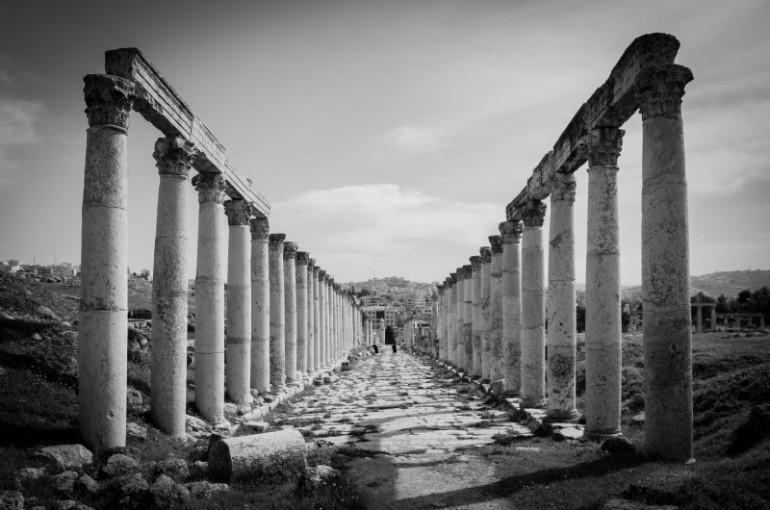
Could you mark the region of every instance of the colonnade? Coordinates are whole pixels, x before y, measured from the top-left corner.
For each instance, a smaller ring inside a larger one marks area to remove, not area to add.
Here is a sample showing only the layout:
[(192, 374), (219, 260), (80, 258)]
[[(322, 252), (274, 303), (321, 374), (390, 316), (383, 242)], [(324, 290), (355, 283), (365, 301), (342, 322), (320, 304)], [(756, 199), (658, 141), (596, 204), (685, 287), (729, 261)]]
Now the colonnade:
[[(283, 234), (269, 232), (269, 204), (239, 177), (222, 155), (210, 151), (222, 147), (176, 96), (165, 98), (182, 106), (174, 114), (191, 116), (199, 123), (195, 131), (184, 137), (162, 110), (148, 112), (156, 103), (145, 102), (150, 84), (137, 82), (132, 69), (114, 69), (117, 74), (86, 75), (84, 89), (88, 122), (82, 225), (80, 342), (79, 351), (79, 413), (81, 434), (86, 445), (96, 451), (125, 446), (126, 426), (127, 372), (126, 340), (128, 303), (127, 266), (127, 140), (130, 110), (136, 109), (166, 133), (156, 141), (154, 154), (159, 174), (158, 203), (152, 292), (151, 417), (161, 430), (173, 436), (185, 435), (187, 393), (188, 283), (186, 274), (188, 245), (185, 227), (188, 208), (185, 189), (191, 181), (198, 193), (197, 267), (194, 293), (195, 313), (194, 402), (201, 415), (212, 424), (224, 424), (225, 398), (238, 406), (249, 406), (257, 395), (282, 392), (288, 385), (302, 385), (339, 362), (371, 332), (355, 299), (334, 282), (333, 277)], [(149, 70), (158, 94), (174, 92), (135, 49), (117, 56)], [(191, 168), (199, 172), (190, 180)], [(108, 51), (108, 72), (112, 68)]]
[[(638, 109), (642, 118), (642, 268), (644, 320), (645, 448), (649, 453), (683, 461), (692, 457), (692, 395), (687, 204), (681, 102), (686, 84), (693, 79), (689, 69), (673, 63), (679, 41), (665, 34), (652, 34), (638, 38), (625, 52), (606, 82), (580, 109), (553, 148), (536, 167), (523, 190), (506, 208), (506, 221), (499, 225), (500, 236), (493, 235), (468, 264), (451, 273), (439, 287), (439, 315), (437, 328), (441, 357), (471, 378), (499, 382), (508, 394), (520, 396), (522, 406), (545, 408), (548, 420), (577, 421), (576, 392), (575, 255), (574, 206), (576, 190), (574, 172), (588, 161), (588, 205), (586, 269), (586, 349), (585, 435), (599, 439), (621, 434), (621, 319), (620, 258), (617, 186), (618, 164), (624, 131), (619, 127)], [(550, 198), (547, 267), (543, 252), (543, 225)]]

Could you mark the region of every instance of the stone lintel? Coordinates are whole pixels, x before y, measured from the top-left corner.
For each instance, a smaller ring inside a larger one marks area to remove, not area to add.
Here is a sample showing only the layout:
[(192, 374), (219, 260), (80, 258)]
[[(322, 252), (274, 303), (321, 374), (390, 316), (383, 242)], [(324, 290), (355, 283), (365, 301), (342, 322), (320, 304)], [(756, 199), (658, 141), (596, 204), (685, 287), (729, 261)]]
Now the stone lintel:
[(515, 211), (531, 200), (542, 200), (549, 195), (549, 186), (553, 172), (572, 173), (586, 162), (585, 137), (594, 128), (607, 126), (620, 127), (638, 110), (639, 104), (637, 78), (644, 70), (669, 66), (673, 63), (680, 45), (678, 40), (672, 35), (660, 33), (641, 35), (630, 44), (611, 71), (606, 81), (579, 108), (552, 148), (543, 158), (533, 171), (524, 188), (506, 207), (506, 219), (521, 219), (514, 216)]
[(230, 186), (227, 190), (231, 193), (231, 198), (238, 198), (250, 201), (259, 215), (269, 216), (270, 205), (266, 198), (257, 191), (251, 188), (251, 181), (238, 173), (234, 165), (228, 160), (225, 148), (171, 86), (137, 48), (123, 48), (105, 52), (105, 68), (107, 73), (131, 81), (135, 87), (135, 99), (132, 107), (166, 136), (180, 136), (195, 144), (196, 151), (192, 166), (200, 172), (222, 173)]

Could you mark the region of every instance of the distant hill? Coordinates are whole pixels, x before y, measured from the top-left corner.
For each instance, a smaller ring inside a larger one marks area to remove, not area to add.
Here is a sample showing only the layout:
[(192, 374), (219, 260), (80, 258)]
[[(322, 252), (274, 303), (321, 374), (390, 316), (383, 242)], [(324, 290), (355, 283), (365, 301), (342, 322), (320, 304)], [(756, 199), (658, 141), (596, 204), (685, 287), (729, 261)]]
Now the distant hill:
[[(715, 298), (723, 294), (729, 298), (736, 297), (741, 290), (755, 291), (763, 287), (770, 287), (770, 270), (754, 269), (756, 270), (723, 271), (697, 276), (690, 276), (690, 292), (691, 296), (702, 292), (707, 295)], [(641, 293), (641, 286), (623, 287), (623, 296), (625, 300)]]

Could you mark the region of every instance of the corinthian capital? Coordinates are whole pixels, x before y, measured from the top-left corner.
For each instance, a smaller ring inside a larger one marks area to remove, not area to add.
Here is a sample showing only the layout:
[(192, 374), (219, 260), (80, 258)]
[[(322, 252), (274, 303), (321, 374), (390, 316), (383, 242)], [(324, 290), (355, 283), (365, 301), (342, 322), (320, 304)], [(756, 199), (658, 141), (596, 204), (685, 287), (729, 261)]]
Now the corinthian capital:
[(89, 74), (84, 77), (84, 94), (87, 107), (85, 111), (87, 115), (89, 126), (94, 127), (102, 126), (111, 127), (127, 132), (129, 125), (129, 115), (134, 99), (134, 86), (132, 82), (116, 76), (100, 74)]
[(490, 242), (491, 252), (493, 254), (503, 253), (503, 241), (502, 236), (498, 235), (493, 235), (488, 237)]
[(457, 273), (450, 273), (449, 277), (446, 279), (452, 284), (456, 284), (457, 280)]
[(641, 71), (637, 77), (636, 82), (637, 99), (643, 120), (657, 116), (672, 116), (681, 114), (681, 104), (685, 86), (694, 78), (692, 72), (689, 68), (676, 64), (670, 64), (663, 66), (652, 66)]
[(283, 251), (284, 242), (286, 235), (282, 233), (274, 233), (268, 235), (269, 248), (273, 250), (278, 250)]
[(536, 200), (532, 200), (521, 210), (523, 223), (525, 227), (542, 227), (544, 221), (546, 210), (546, 206), (542, 201)]
[(600, 127), (592, 129), (587, 138), (587, 143), (588, 161), (589, 167), (597, 166), (609, 166), (616, 167), (618, 158), (622, 149), (622, 139), (625, 131), (615, 127)]
[(471, 265), (472, 271), (479, 271), (481, 268), (481, 257), (479, 256), (472, 256), (468, 259), (471, 263)]
[(491, 248), (489, 247), (480, 247), (480, 252), (481, 264), (491, 263), (492, 253)]
[(259, 240), (263, 241), (268, 239), (269, 231), (269, 222), (268, 218), (264, 217), (255, 217), (250, 220), (250, 228), (252, 240)]
[(225, 197), (225, 182), (223, 176), (217, 173), (202, 172), (192, 179), (198, 193), (198, 199), (199, 203), (211, 202), (219, 204), (223, 204)]
[(289, 241), (284, 242), (284, 248), (283, 255), (284, 259), (295, 259), (297, 253), (298, 247), (297, 243)]
[(326, 281), (327, 274), (326, 270), (321, 269), (316, 266), (318, 270), (318, 274), (319, 278), (322, 283)]
[(472, 277), (472, 265), (465, 265), (463, 266), (462, 267), (463, 277), (466, 279), (471, 279)]
[(166, 136), (158, 139), (155, 144), (153, 155), (160, 175), (173, 175), (187, 178), (194, 154), (194, 144), (183, 138), (175, 136)]
[(228, 222), (230, 226), (239, 225), (248, 225), (251, 212), (252, 202), (240, 199), (233, 199), (225, 202), (225, 212), (228, 218)]
[(517, 243), (520, 241), (523, 231), (522, 225), (520, 221), (507, 221), (499, 224), (499, 229), (502, 239), (503, 244)]
[(551, 200), (556, 200), (574, 202), (576, 194), (576, 182), (573, 173), (560, 173), (558, 172), (554, 174), (551, 183)]
[(296, 258), (297, 264), (308, 264), (309, 262), (309, 256), (308, 252), (298, 251), (296, 253)]

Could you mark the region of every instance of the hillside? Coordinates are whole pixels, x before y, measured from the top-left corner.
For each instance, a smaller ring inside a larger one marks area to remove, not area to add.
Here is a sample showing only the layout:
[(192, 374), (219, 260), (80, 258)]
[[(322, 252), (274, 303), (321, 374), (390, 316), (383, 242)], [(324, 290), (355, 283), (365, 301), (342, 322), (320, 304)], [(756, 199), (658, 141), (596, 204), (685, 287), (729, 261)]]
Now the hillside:
[[(700, 292), (715, 298), (723, 294), (730, 299), (736, 297), (740, 291), (745, 290), (755, 291), (765, 287), (770, 287), (770, 270), (756, 270), (723, 271), (690, 277), (690, 295), (694, 296)], [(638, 300), (641, 295), (641, 286), (623, 287), (623, 300)]]

